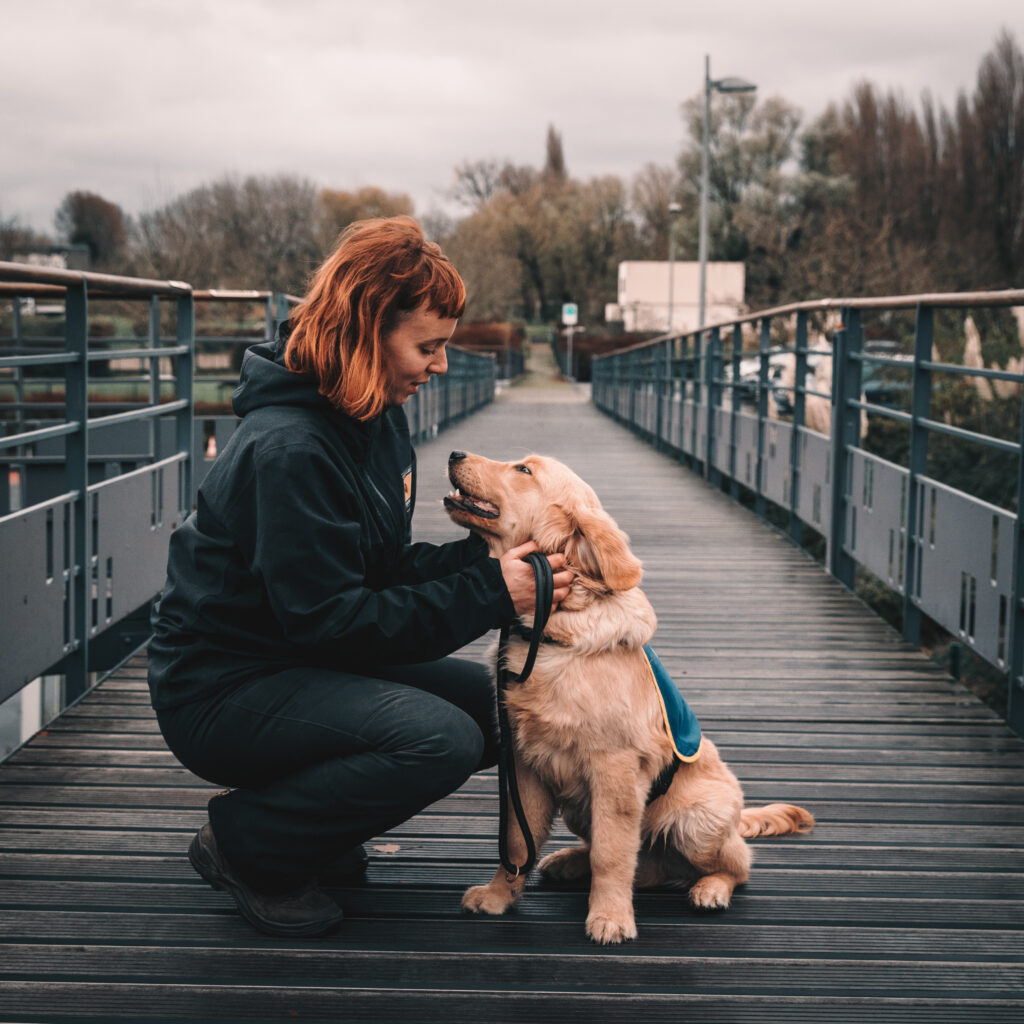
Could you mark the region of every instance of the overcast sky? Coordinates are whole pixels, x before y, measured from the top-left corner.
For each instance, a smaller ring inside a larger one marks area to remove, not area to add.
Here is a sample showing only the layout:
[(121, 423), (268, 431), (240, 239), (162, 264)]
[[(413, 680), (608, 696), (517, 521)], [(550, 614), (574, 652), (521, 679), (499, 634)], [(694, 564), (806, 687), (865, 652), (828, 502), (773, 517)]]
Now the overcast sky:
[(699, 4), (678, 0), (227, 0), (0, 0), (0, 214), (52, 232), (54, 210), (69, 190), (95, 191), (133, 213), (157, 207), (180, 193), (226, 174), (297, 174), (325, 187), (349, 189), (368, 184), (411, 194), (419, 214), (444, 206), (456, 162), (491, 157), (540, 166), (549, 123), (561, 133), (568, 171), (580, 179), (611, 173), (628, 178), (648, 162), (671, 164), (684, 139), (679, 104), (702, 90), (704, 54), (710, 54), (712, 76), (739, 75), (757, 83), (761, 95), (779, 94), (802, 109), (806, 122), (862, 79), (900, 91), (916, 105), (925, 89), (948, 107), (961, 89), (973, 92), (977, 66), (1004, 26), (1024, 45), (1024, 4), (1019, 0), (845, 0), (723, 0)]

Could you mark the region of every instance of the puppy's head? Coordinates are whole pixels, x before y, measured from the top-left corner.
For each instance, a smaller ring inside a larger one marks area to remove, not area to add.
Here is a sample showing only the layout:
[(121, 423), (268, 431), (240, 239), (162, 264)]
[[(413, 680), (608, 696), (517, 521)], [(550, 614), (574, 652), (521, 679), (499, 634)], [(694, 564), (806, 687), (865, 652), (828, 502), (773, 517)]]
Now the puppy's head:
[(600, 583), (612, 590), (627, 590), (640, 584), (642, 566), (629, 549), (628, 539), (602, 507), (594, 491), (565, 465), (550, 457), (531, 455), (515, 462), (497, 462), (472, 454), (453, 452), (449, 460), (449, 477), (456, 490), (445, 498), (445, 505), (452, 520), (483, 536), (496, 557), (532, 538), (545, 553), (563, 552), (570, 566), (583, 577)]

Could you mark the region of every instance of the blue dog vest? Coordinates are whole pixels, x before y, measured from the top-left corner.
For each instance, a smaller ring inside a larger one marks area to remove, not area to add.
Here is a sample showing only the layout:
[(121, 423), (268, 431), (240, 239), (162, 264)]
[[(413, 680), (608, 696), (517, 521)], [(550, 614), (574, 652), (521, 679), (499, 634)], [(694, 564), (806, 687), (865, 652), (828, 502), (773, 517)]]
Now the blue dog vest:
[(648, 644), (643, 649), (647, 659), (650, 672), (659, 698), (666, 732), (672, 744), (675, 755), (683, 762), (693, 762), (700, 756), (701, 730), (698, 719), (683, 697), (654, 651)]

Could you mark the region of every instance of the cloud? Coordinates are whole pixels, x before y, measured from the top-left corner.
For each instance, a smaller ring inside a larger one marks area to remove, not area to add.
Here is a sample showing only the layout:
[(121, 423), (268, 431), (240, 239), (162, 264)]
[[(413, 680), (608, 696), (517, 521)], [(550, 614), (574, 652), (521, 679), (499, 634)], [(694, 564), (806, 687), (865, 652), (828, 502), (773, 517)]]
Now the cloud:
[(453, 166), (463, 160), (492, 157), (539, 165), (549, 122), (561, 131), (570, 172), (583, 178), (612, 173), (629, 176), (649, 161), (671, 164), (684, 139), (679, 104), (702, 89), (704, 54), (712, 54), (712, 75), (737, 74), (755, 81), (763, 94), (781, 94), (812, 117), (862, 79), (900, 90), (915, 103), (926, 88), (949, 106), (959, 89), (971, 90), (980, 57), (990, 48), (1000, 27), (1018, 21), (1017, 0), (977, 0), (970, 7), (870, 0), (855, 5), (795, 0), (696, 5), (670, 0), (523, 0), (508, 8), (466, 0), (342, 2), (338, 0), (295, 0), (286, 7), (275, 0), (36, 0), (29, 4), (0, 0), (5, 5), (5, 70), (0, 116), (0, 211), (46, 229), (65, 192), (89, 188), (135, 212), (224, 174), (293, 173), (339, 189), (371, 184), (412, 194), (421, 213), (450, 187)]

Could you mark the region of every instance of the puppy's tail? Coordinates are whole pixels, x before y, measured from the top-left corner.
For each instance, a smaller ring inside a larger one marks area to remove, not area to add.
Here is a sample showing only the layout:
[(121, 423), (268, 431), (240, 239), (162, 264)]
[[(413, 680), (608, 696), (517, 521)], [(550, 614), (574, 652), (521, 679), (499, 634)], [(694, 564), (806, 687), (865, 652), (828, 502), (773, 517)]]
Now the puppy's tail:
[(815, 818), (805, 809), (794, 805), (778, 803), (774, 803), (762, 807), (746, 808), (742, 811), (739, 832), (745, 838), (753, 838), (761, 836), (778, 836), (793, 833), (804, 833), (810, 831), (815, 825)]

